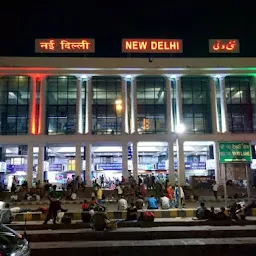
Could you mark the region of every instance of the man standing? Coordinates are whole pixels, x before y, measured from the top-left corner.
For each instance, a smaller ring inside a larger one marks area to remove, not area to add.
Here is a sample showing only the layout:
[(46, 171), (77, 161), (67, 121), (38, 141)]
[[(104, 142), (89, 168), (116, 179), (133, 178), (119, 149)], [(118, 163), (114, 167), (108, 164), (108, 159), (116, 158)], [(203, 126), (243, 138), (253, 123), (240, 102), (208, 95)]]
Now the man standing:
[(215, 180), (212, 185), (212, 190), (215, 198), (217, 201), (218, 197), (217, 193), (218, 191), (218, 186)]
[(48, 199), (50, 200), (50, 205), (47, 216), (44, 222), (44, 224), (48, 224), (47, 223), (53, 216), (53, 224), (56, 224), (56, 220), (58, 211), (62, 209), (61, 208), (60, 202), (61, 198), (59, 194), (56, 190), (57, 186), (55, 184), (52, 188), (54, 189), (49, 193)]

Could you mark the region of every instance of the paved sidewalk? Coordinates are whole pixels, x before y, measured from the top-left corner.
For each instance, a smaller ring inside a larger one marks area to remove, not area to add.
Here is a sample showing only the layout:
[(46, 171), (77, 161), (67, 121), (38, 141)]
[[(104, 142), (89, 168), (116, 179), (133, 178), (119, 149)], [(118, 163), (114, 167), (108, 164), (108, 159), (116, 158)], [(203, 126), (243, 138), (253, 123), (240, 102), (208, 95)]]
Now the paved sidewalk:
[(52, 242), (47, 242), (31, 243), (31, 249), (35, 249), (56, 248), (63, 248), (94, 247), (111, 247), (130, 246), (134, 247), (135, 246), (140, 247), (145, 245), (150, 247), (167, 245), (168, 246), (172, 246), (179, 245), (177, 246), (192, 245), (201, 245), (199, 246), (210, 244), (214, 245), (219, 244), (225, 245), (240, 244), (256, 244), (256, 237), (248, 237), (244, 238), (214, 238), (200, 239), (196, 238), (196, 239), (191, 238), (187, 239), (167, 239), (144, 241), (146, 240), (137, 241), (139, 240), (121, 241), (111, 241), (111, 243), (108, 241), (79, 241), (59, 242), (60, 243)]

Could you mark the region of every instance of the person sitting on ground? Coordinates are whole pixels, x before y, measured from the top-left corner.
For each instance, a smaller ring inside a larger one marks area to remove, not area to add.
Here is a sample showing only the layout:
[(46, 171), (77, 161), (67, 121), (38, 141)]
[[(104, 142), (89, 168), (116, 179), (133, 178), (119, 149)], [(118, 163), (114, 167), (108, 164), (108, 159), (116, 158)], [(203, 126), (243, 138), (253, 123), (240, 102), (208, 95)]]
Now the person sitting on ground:
[(221, 211), (215, 214), (215, 219), (218, 220), (222, 220), (220, 221), (225, 220), (229, 220), (228, 216), (225, 214), (225, 209), (226, 211), (225, 207), (221, 207), (220, 210)]
[(121, 196), (121, 197), (118, 202), (118, 210), (120, 211), (127, 210), (128, 206), (127, 200), (123, 197), (125, 196)]
[(236, 212), (237, 220), (245, 220), (245, 218), (244, 207), (243, 207), (239, 204), (238, 203)]
[(81, 206), (82, 210), (85, 211), (89, 211), (89, 205), (87, 201), (88, 200), (84, 200), (84, 202)]
[(5, 224), (10, 224), (12, 222), (13, 218), (12, 213), (10, 209), (10, 207), (8, 203), (6, 203), (4, 207), (0, 212), (0, 223)]
[(200, 203), (200, 209), (199, 207), (196, 211), (196, 217), (200, 220), (210, 219), (212, 214), (211, 213), (205, 206), (205, 203), (203, 202)]
[(137, 209), (134, 203), (132, 202), (130, 207), (128, 208), (127, 209), (127, 219), (125, 220), (130, 221), (137, 220)]
[(141, 195), (140, 194), (135, 203), (137, 209), (139, 210), (143, 209), (144, 203), (144, 201)]
[(170, 207), (170, 201), (168, 197), (166, 196), (164, 196), (160, 198), (161, 206), (162, 209), (169, 209)]
[(148, 199), (148, 209), (158, 209), (158, 204), (156, 198), (155, 199), (154, 195), (150, 195), (152, 196)]
[(96, 230), (97, 231), (102, 231), (107, 228), (107, 223), (111, 221), (107, 218), (106, 212), (104, 212), (103, 208), (99, 208), (98, 212), (95, 212), (92, 218), (92, 229)]

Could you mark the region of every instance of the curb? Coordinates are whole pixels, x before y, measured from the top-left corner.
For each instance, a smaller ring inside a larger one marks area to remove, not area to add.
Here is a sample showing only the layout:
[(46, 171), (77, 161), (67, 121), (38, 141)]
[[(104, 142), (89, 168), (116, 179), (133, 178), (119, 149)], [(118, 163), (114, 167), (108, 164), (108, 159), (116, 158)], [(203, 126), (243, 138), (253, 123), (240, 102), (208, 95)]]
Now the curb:
[[(172, 209), (170, 210), (152, 210), (150, 211), (154, 212), (155, 218), (171, 218), (182, 217), (180, 218), (189, 217), (195, 217), (196, 209)], [(47, 215), (40, 212), (31, 213), (27, 212), (29, 213), (21, 213), (13, 214), (14, 220), (15, 221), (41, 221), (45, 220), (46, 216)], [(107, 214), (108, 218), (113, 219), (126, 219), (127, 212), (125, 211), (108, 211)], [(81, 213), (83, 212), (68, 212), (64, 215), (71, 217), (72, 220), (81, 220)], [(256, 208), (254, 208), (248, 210), (248, 215), (246, 216), (256, 216)], [(226, 215), (228, 213), (227, 209), (226, 211)]]

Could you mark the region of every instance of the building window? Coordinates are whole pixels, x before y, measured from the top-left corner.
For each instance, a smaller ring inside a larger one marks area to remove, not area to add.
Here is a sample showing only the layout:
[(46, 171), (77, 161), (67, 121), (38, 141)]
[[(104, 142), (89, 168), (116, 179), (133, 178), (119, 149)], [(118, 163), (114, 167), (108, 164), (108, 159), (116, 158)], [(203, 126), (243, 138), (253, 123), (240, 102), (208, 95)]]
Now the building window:
[(150, 134), (161, 133), (166, 133), (166, 106), (165, 77), (145, 77), (143, 76), (136, 78), (137, 88), (137, 115), (138, 133)]
[(227, 106), (229, 131), (234, 133), (237, 132), (253, 132), (253, 106), (251, 96), (251, 86), (253, 86), (253, 82), (251, 77), (226, 77), (225, 80)]
[(93, 106), (92, 104), (92, 130), (94, 134), (121, 134), (122, 128), (122, 108), (119, 108), (120, 105), (122, 105), (121, 98), (121, 77), (93, 77), (92, 80)]
[(0, 134), (5, 135), (19, 135), (28, 133), (29, 110), (30, 94), (30, 78), (25, 76), (5, 76), (0, 78), (0, 99), (1, 97), (0, 106)]
[(74, 134), (76, 131), (76, 77), (68, 76), (69, 77), (63, 76), (53, 76), (47, 78), (47, 116), (48, 134), (52, 135), (63, 134)]
[(185, 132), (190, 133), (211, 133), (212, 129), (211, 117), (210, 90), (210, 79), (207, 77), (181, 77), (182, 95), (182, 103), (183, 117), (185, 129)]

